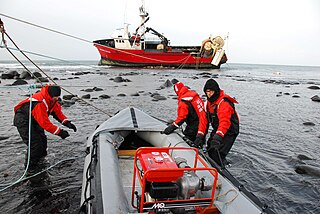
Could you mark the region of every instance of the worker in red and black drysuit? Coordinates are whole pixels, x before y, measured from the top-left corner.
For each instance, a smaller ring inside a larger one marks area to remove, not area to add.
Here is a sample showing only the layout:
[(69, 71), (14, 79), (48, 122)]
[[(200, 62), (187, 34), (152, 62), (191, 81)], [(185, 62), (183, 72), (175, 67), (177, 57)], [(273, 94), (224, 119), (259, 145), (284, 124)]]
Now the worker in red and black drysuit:
[[(35, 166), (39, 161), (39, 160), (47, 155), (47, 138), (44, 131), (45, 130), (64, 139), (69, 136), (69, 133), (55, 125), (49, 120), (49, 115), (51, 115), (58, 121), (68, 128), (73, 129), (76, 133), (76, 126), (68, 120), (66, 116), (62, 113), (61, 106), (58, 102), (58, 99), (61, 94), (61, 88), (56, 85), (47, 85), (41, 89), (41, 91), (36, 93), (32, 95), (32, 106), (31, 110), (32, 114), (31, 121), (31, 135), (30, 158), (30, 167)], [(15, 116), (14, 114), (14, 126), (16, 126), (21, 137), (23, 141), (26, 145), (29, 145), (29, 120), (30, 102), (30, 98), (26, 98), (14, 107)]]
[(171, 133), (185, 122), (187, 125), (183, 133), (189, 140), (193, 141), (194, 146), (200, 148), (202, 147), (205, 141), (205, 137), (207, 129), (208, 122), (206, 117), (206, 113), (205, 113), (203, 100), (200, 97), (195, 91), (189, 90), (182, 82), (177, 82), (174, 86), (174, 90), (178, 97), (178, 107), (177, 111), (178, 115), (174, 122), (170, 125), (164, 130), (164, 134), (169, 134)]
[(235, 99), (224, 93), (220, 88), (217, 82), (212, 79), (208, 79), (203, 89), (206, 95), (207, 99), (205, 106), (208, 120), (212, 127), (212, 131), (209, 138), (207, 142), (209, 156), (216, 162), (221, 166), (223, 166), (226, 157), (239, 133), (239, 118), (234, 105), (238, 103)]

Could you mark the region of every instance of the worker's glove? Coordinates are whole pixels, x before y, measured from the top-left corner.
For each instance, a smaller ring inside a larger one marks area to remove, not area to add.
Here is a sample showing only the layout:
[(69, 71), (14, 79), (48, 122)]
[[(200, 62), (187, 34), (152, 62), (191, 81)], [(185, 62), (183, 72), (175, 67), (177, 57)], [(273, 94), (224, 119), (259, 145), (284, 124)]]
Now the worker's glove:
[(172, 124), (168, 126), (163, 132), (164, 134), (168, 135), (173, 132), (173, 131), (177, 129), (178, 128), (174, 125)]
[(61, 129), (58, 135), (59, 136), (63, 139), (68, 138), (66, 137), (70, 136), (68, 132), (62, 129)]
[(219, 150), (222, 146), (222, 142), (223, 138), (220, 135), (216, 134), (212, 137), (212, 138), (208, 140), (208, 151), (213, 150)]
[(69, 128), (74, 130), (75, 133), (77, 130), (76, 126), (72, 123), (70, 122), (72, 121), (68, 121), (64, 123), (65, 126)]
[(204, 135), (200, 134), (197, 134), (195, 141), (193, 142), (194, 146), (195, 147), (201, 149), (202, 149), (203, 145), (205, 141), (205, 139)]

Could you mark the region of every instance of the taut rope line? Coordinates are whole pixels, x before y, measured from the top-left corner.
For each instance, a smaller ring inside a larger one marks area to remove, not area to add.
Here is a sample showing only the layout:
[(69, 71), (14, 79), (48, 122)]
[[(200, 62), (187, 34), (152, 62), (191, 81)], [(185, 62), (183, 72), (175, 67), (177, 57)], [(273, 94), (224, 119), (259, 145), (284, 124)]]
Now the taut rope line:
[(182, 63), (183, 66), (186, 62), (191, 56), (186, 54), (186, 57), (183, 58), (179, 60), (174, 60), (170, 61), (166, 60), (160, 60), (151, 58), (144, 56), (139, 55), (132, 53), (129, 51), (119, 49), (110, 47), (108, 46), (93, 42), (70, 34), (64, 33), (60, 31), (55, 30), (45, 27), (26, 21), (1, 13), (0, 14), (1, 15), (10, 19), (30, 25), (36, 27), (52, 32), (65, 36), (69, 37), (86, 42), (87, 43), (93, 44), (101, 46), (110, 48), (111, 49), (116, 50), (122, 53), (146, 59), (157, 62), (163, 62), (178, 63)]
[[(25, 50), (15, 48), (9, 47), (5, 47), (8, 49), (16, 51), (24, 51), (22, 52), (27, 53), (33, 55), (39, 56), (45, 58), (52, 59), (58, 61), (69, 63), (77, 64), (79, 63), (75, 63), (71, 61), (61, 59), (54, 57), (49, 56), (42, 54), (37, 53)], [(0, 48), (2, 48), (5, 46), (0, 46)]]
[[(12, 53), (13, 52), (9, 50), (7, 46), (6, 41), (4, 38), (4, 35), (7, 35), (8, 36), (4, 28), (3, 23), (0, 27), (0, 31), (2, 35), (2, 41), (4, 45), (4, 46), (11, 55), (21, 64), (28, 73), (36, 79), (37, 79), (38, 82), (42, 85), (42, 84), (38, 77), (36, 77), (22, 62)], [(9, 38), (10, 40), (12, 39), (10, 38)]]
[(92, 43), (91, 41), (78, 37), (65, 33), (55, 30), (45, 27), (29, 22), (19, 19), (6, 15), (2, 13), (0, 13), (0, 15), (1, 15), (10, 19), (14, 19), (13, 20), (17, 21), (33, 26), (49, 31), (59, 34), (69, 37), (83, 41), (88, 43)]
[(48, 75), (36, 64), (21, 50), (11, 38), (5, 31), (4, 33), (14, 45), (20, 52), (23, 56), (29, 60), (36, 68), (40, 71), (49, 79), (55, 84), (57, 85), (57, 83)]
[[(6, 45), (4, 38), (4, 34), (7, 36), (17, 49), (18, 50), (19, 50), (22, 55), (26, 58), (40, 71), (52, 82), (57, 85), (59, 85), (47, 74), (37, 65), (21, 50), (13, 40), (6, 32), (3, 27), (1, 31), (2, 35), (2, 40)], [(64, 91), (76, 97), (82, 101), (90, 106), (91, 106), (97, 110), (98, 110), (111, 117), (111, 115), (105, 111), (97, 107), (83, 99), (79, 97), (63, 87), (61, 87)], [(27, 70), (29, 74), (36, 78), (39, 83), (43, 86), (42, 82), (30, 71), (29, 70), (7, 47), (5, 44), (5, 46), (6, 48), (11, 55)]]

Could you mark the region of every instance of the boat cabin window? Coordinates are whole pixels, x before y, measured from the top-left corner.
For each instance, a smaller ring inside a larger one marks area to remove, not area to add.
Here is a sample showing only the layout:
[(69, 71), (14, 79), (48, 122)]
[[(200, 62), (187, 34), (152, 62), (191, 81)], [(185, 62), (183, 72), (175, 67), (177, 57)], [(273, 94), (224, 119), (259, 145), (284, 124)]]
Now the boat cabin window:
[(126, 42), (122, 39), (120, 40), (114, 40), (118, 43), (124, 43)]

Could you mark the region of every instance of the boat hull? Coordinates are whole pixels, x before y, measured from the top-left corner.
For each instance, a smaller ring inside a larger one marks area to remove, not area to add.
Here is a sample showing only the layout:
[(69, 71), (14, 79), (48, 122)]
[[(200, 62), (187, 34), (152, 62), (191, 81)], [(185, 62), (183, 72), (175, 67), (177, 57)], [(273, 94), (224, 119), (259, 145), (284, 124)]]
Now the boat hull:
[(179, 47), (174, 47), (171, 51), (157, 50), (151, 49), (141, 50), (137, 50), (119, 49), (106, 46), (105, 45), (95, 44), (96, 47), (101, 55), (101, 59), (99, 65), (117, 66), (126, 67), (164, 67), (181, 68), (204, 69), (219, 69), (221, 64), (225, 63), (227, 61), (225, 53), (220, 62), (217, 66), (212, 64), (212, 57), (204, 57), (198, 56), (201, 54), (190, 52), (181, 52)]

